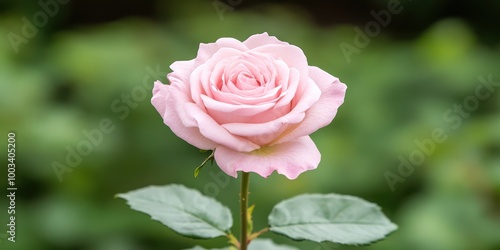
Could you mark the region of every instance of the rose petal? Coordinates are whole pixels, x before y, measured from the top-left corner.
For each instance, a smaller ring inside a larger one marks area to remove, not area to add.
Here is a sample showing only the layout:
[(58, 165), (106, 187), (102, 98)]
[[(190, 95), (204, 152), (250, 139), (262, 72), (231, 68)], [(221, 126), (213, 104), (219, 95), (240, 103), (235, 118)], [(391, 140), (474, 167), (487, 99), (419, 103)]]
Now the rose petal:
[(291, 124), (295, 124), (300, 122), (304, 119), (305, 115), (302, 111), (302, 113), (295, 113), (293, 114), (289, 113), (277, 119), (268, 122), (260, 123), (229, 123), (221, 125), (232, 134), (247, 137), (267, 135), (272, 134), (274, 139), (279, 136), (280, 129)]
[[(297, 69), (292, 68), (287, 71), (288, 75), (284, 76), (280, 79), (281, 82), (284, 87), (284, 91), (282, 91), (280, 98), (276, 104), (277, 108), (281, 107), (285, 105), (291, 106), (291, 102), (293, 98), (294, 99), (296, 94), (299, 89), (298, 87), (300, 83), (300, 74)], [(282, 82), (286, 80), (286, 83)]]
[(250, 116), (258, 114), (270, 109), (274, 106), (274, 103), (262, 103), (254, 105), (238, 104), (225, 103), (224, 101), (215, 100), (204, 95), (201, 96), (207, 110), (225, 113), (225, 114), (230, 116), (233, 112), (243, 116)]
[(298, 47), (293, 45), (286, 45), (271, 44), (267, 45), (264, 45), (256, 48), (251, 51), (272, 55), (276, 59), (280, 59), (286, 63), (290, 68), (296, 68), (300, 73), (301, 81), (305, 81), (307, 79), (308, 71), (308, 64), (307, 59), (305, 55), (302, 50)]
[(171, 64), (170, 67), (173, 71), (166, 76), (169, 81), (171, 82), (176, 80), (180, 82), (189, 82), (189, 78), (191, 73), (195, 68), (195, 62), (194, 64), (195, 59), (188, 61), (177, 61)]
[(246, 51), (249, 49), (243, 43), (233, 38), (220, 38), (214, 43), (207, 43), (209, 44), (202, 43), (200, 44), (196, 59), (195, 60), (198, 65), (208, 60), (213, 57), (213, 55), (217, 52), (222, 48), (232, 48), (241, 51)]
[(200, 132), (198, 128), (194, 127), (187, 127), (183, 125), (174, 107), (175, 101), (170, 95), (170, 86), (162, 84), (160, 81), (155, 81), (153, 91), (153, 96), (151, 102), (153, 105), (163, 118), (164, 122), (176, 135), (195, 147), (206, 150), (214, 149), (217, 145), (217, 144), (203, 136)]
[(238, 151), (247, 152), (257, 149), (259, 146), (244, 138), (230, 134), (227, 130), (222, 127), (211, 117), (204, 111), (199, 108), (196, 104), (192, 103), (184, 103), (182, 112), (185, 112), (190, 120), (185, 122), (194, 122), (196, 127), (199, 127), (200, 133), (209, 139), (219, 144)]
[(257, 105), (275, 100), (279, 96), (276, 94), (281, 91), (281, 86), (277, 87), (278, 88), (271, 89), (266, 92), (262, 94), (251, 97), (244, 96), (229, 92), (224, 92), (217, 90), (212, 91), (215, 100), (223, 100), (227, 103), (236, 104)]
[(277, 44), (288, 45), (288, 43), (280, 41), (274, 36), (269, 36), (267, 32), (265, 32), (261, 34), (256, 34), (251, 36), (246, 40), (242, 43), (245, 45), (250, 49), (269, 44)]
[(186, 61), (177, 61), (171, 64), (170, 67), (173, 71), (174, 74), (178, 76), (189, 76), (195, 67), (194, 59)]
[(322, 92), (321, 96), (318, 101), (307, 111), (304, 119), (301, 123), (291, 127), (281, 136), (277, 143), (281, 143), (286, 141), (290, 141), (303, 136), (308, 135), (325, 126), (331, 123), (337, 112), (339, 106), (342, 105), (347, 87), (336, 78), (324, 71), (316, 67), (311, 66), (309, 69), (309, 75), (314, 82), (318, 85)]
[(215, 53), (207, 62), (194, 68), (187, 78), (187, 80), (181, 81), (185, 84), (190, 86), (191, 98), (199, 105), (201, 101), (200, 95), (203, 94), (211, 96), (211, 91), (210, 89), (212, 85), (222, 84), (220, 82), (222, 77), (218, 79), (219, 82), (214, 82), (214, 79), (211, 78), (212, 72), (219, 64), (223, 65), (232, 58), (239, 56), (242, 52), (239, 51), (232, 48), (222, 48)]
[(215, 159), (220, 168), (227, 174), (236, 178), (237, 176), (237, 171), (250, 172), (254, 172), (266, 178), (275, 170), (280, 174), (284, 175), (289, 179), (295, 179), (302, 173), (316, 168), (320, 162), (321, 156), (316, 146), (309, 136), (305, 136), (295, 140), (250, 152), (245, 153), (235, 151), (226, 147), (220, 146), (215, 149)]
[(293, 109), (288, 113), (274, 120), (264, 123), (233, 123), (223, 124), (222, 126), (227, 129), (230, 133), (241, 136), (259, 136), (273, 134), (275, 139), (281, 135), (278, 132), (285, 126), (292, 124), (303, 123), (305, 116), (305, 112), (311, 107), (316, 105), (320, 98), (321, 92), (314, 82), (308, 81), (299, 97), (297, 97), (297, 103)]
[(160, 114), (163, 118), (167, 104), (166, 103), (166, 96), (170, 95), (168, 90), (169, 86), (162, 83), (162, 82), (158, 80), (154, 82), (154, 85), (152, 95), (153, 95), (151, 101), (152, 104)]
[(251, 97), (249, 98), (255, 97), (253, 98), (260, 96), (265, 93), (266, 89), (264, 88), (257, 88), (250, 90), (242, 90), (235, 86), (234, 83), (230, 82), (228, 83), (227, 83), (223, 86), (222, 91), (229, 93), (239, 94), (242, 97)]

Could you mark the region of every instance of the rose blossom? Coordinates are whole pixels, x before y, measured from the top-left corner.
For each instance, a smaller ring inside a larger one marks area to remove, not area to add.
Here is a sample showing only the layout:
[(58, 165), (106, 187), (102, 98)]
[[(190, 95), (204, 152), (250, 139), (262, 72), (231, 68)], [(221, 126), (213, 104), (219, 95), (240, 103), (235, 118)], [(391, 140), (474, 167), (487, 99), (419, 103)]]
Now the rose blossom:
[(200, 149), (215, 150), (214, 157), (220, 168), (229, 175), (237, 178), (237, 171), (254, 172), (264, 177), (269, 176), (274, 170), (290, 179), (295, 179), (301, 172), (317, 168), (321, 157), (320, 153), (309, 135), (332, 121), (344, 99), (346, 86), (335, 77), (316, 67), (309, 65), (302, 49), (264, 33), (253, 35), (243, 42), (230, 38), (220, 38), (214, 43), (200, 45), (196, 58), (192, 60), (175, 62), (169, 67), (174, 71), (168, 74), (169, 86), (156, 81), (151, 102), (163, 118), (164, 122), (176, 135)]

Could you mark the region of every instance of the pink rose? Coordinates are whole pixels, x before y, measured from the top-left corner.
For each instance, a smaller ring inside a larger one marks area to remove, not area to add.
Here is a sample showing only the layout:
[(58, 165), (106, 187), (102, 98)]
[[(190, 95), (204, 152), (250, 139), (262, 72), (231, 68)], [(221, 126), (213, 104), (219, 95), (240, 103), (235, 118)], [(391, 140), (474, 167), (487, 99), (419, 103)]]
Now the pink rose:
[(229, 175), (237, 178), (237, 171), (254, 172), (264, 177), (269, 176), (274, 170), (290, 179), (295, 179), (301, 172), (317, 168), (321, 157), (320, 153), (309, 135), (332, 121), (344, 99), (346, 86), (335, 77), (316, 67), (309, 65), (302, 49), (264, 33), (251, 36), (243, 42), (230, 38), (220, 38), (214, 43), (200, 45), (196, 59), (186, 61), (177, 61), (170, 66), (173, 71), (167, 77), (171, 84), (166, 86), (157, 80), (154, 85), (152, 103), (163, 118), (164, 122), (176, 135), (200, 149), (215, 150), (215, 159), (220, 168)]

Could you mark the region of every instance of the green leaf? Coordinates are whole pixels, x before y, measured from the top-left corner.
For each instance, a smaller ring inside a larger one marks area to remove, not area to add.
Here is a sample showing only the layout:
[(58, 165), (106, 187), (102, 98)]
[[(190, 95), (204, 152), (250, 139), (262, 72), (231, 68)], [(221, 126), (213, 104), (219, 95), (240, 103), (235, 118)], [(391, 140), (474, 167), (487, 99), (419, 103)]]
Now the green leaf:
[[(251, 242), (248, 247), (248, 250), (298, 250), (297, 248), (289, 246), (283, 245), (279, 245), (275, 244), (272, 240), (268, 239), (258, 239), (251, 241)], [(206, 249), (202, 247), (198, 246), (188, 249), (184, 249), (187, 250), (230, 250), (237, 249), (234, 247), (229, 247), (217, 249)]]
[(195, 246), (195, 247), (187, 249), (184, 250), (232, 250), (236, 248), (227, 247), (223, 248), (211, 249), (207, 249), (200, 246)]
[(275, 244), (272, 240), (268, 239), (256, 239), (252, 241), (251, 241), (248, 247), (248, 250), (298, 250), (297, 248), (285, 245), (279, 245)]
[(201, 165), (196, 168), (195, 167), (194, 174), (195, 179), (199, 174), (204, 166), (204, 164)]
[(255, 204), (254, 204), (249, 207), (248, 206), (247, 213), (247, 230), (248, 234), (251, 234), (253, 231), (253, 220), (252, 216), (254, 208), (255, 208)]
[(226, 235), (225, 231), (231, 227), (233, 222), (230, 210), (211, 197), (204, 196), (197, 190), (187, 188), (181, 185), (174, 184), (165, 186), (151, 186), (133, 191), (123, 194), (117, 196), (125, 199), (132, 209), (143, 212), (152, 216), (152, 219), (159, 221), (182, 235), (199, 238), (211, 238)]
[(382, 239), (388, 234), (397, 229), (397, 226), (388, 220), (377, 205), (366, 201), (357, 197), (333, 194), (305, 194), (281, 202), (274, 207), (269, 217), (270, 230), (276, 233), (282, 234), (295, 240), (309, 240), (317, 242), (328, 241), (343, 244), (353, 245), (366, 244)]
[(214, 156), (215, 150), (213, 150), (209, 156), (194, 170), (194, 177), (196, 178), (198, 176), (202, 169), (209, 160), (211, 160), (211, 164), (213, 165)]

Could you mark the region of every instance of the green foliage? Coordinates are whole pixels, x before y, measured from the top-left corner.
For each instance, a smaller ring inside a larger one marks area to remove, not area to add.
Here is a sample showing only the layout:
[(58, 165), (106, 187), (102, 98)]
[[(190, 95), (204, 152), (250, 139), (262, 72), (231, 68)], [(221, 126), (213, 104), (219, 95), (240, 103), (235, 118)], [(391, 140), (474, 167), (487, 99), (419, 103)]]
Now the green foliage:
[[(267, 239), (257, 239), (252, 241), (248, 247), (248, 250), (297, 250), (297, 248), (284, 245), (280, 245), (276, 244), (271, 240)], [(206, 249), (202, 247), (198, 246), (185, 250), (236, 250), (234, 249), (236, 248), (232, 247), (213, 249)]]
[(271, 250), (297, 250), (297, 248), (284, 245), (280, 245), (276, 244), (272, 241), (269, 239), (256, 239), (251, 242), (249, 246), (249, 250), (264, 250), (262, 249)]
[(324, 241), (329, 241), (342, 244), (354, 245), (367, 244), (382, 239), (388, 234), (397, 229), (397, 226), (388, 220), (377, 205), (352, 196), (332, 194), (323, 195), (317, 194), (305, 194), (281, 202), (274, 207), (269, 217), (270, 230), (277, 233), (285, 235), (295, 240), (310, 240), (320, 243)]
[(214, 249), (216, 248), (207, 249), (199, 246), (195, 246), (195, 247), (187, 249), (184, 250), (234, 250), (229, 247), (224, 248), (220, 248)]
[(233, 222), (230, 210), (212, 198), (204, 196), (196, 190), (187, 188), (181, 185), (174, 184), (161, 187), (153, 186), (133, 191), (123, 194), (117, 196), (125, 199), (132, 208), (150, 215), (153, 219), (161, 222), (182, 235), (200, 238), (212, 238), (226, 235), (226, 231), (231, 227)]
[(208, 157), (196, 168), (195, 167), (194, 173), (194, 177), (197, 177), (201, 171), (202, 169), (209, 160), (210, 160), (212, 165), (213, 165), (214, 157), (214, 155), (215, 151), (212, 151)]

